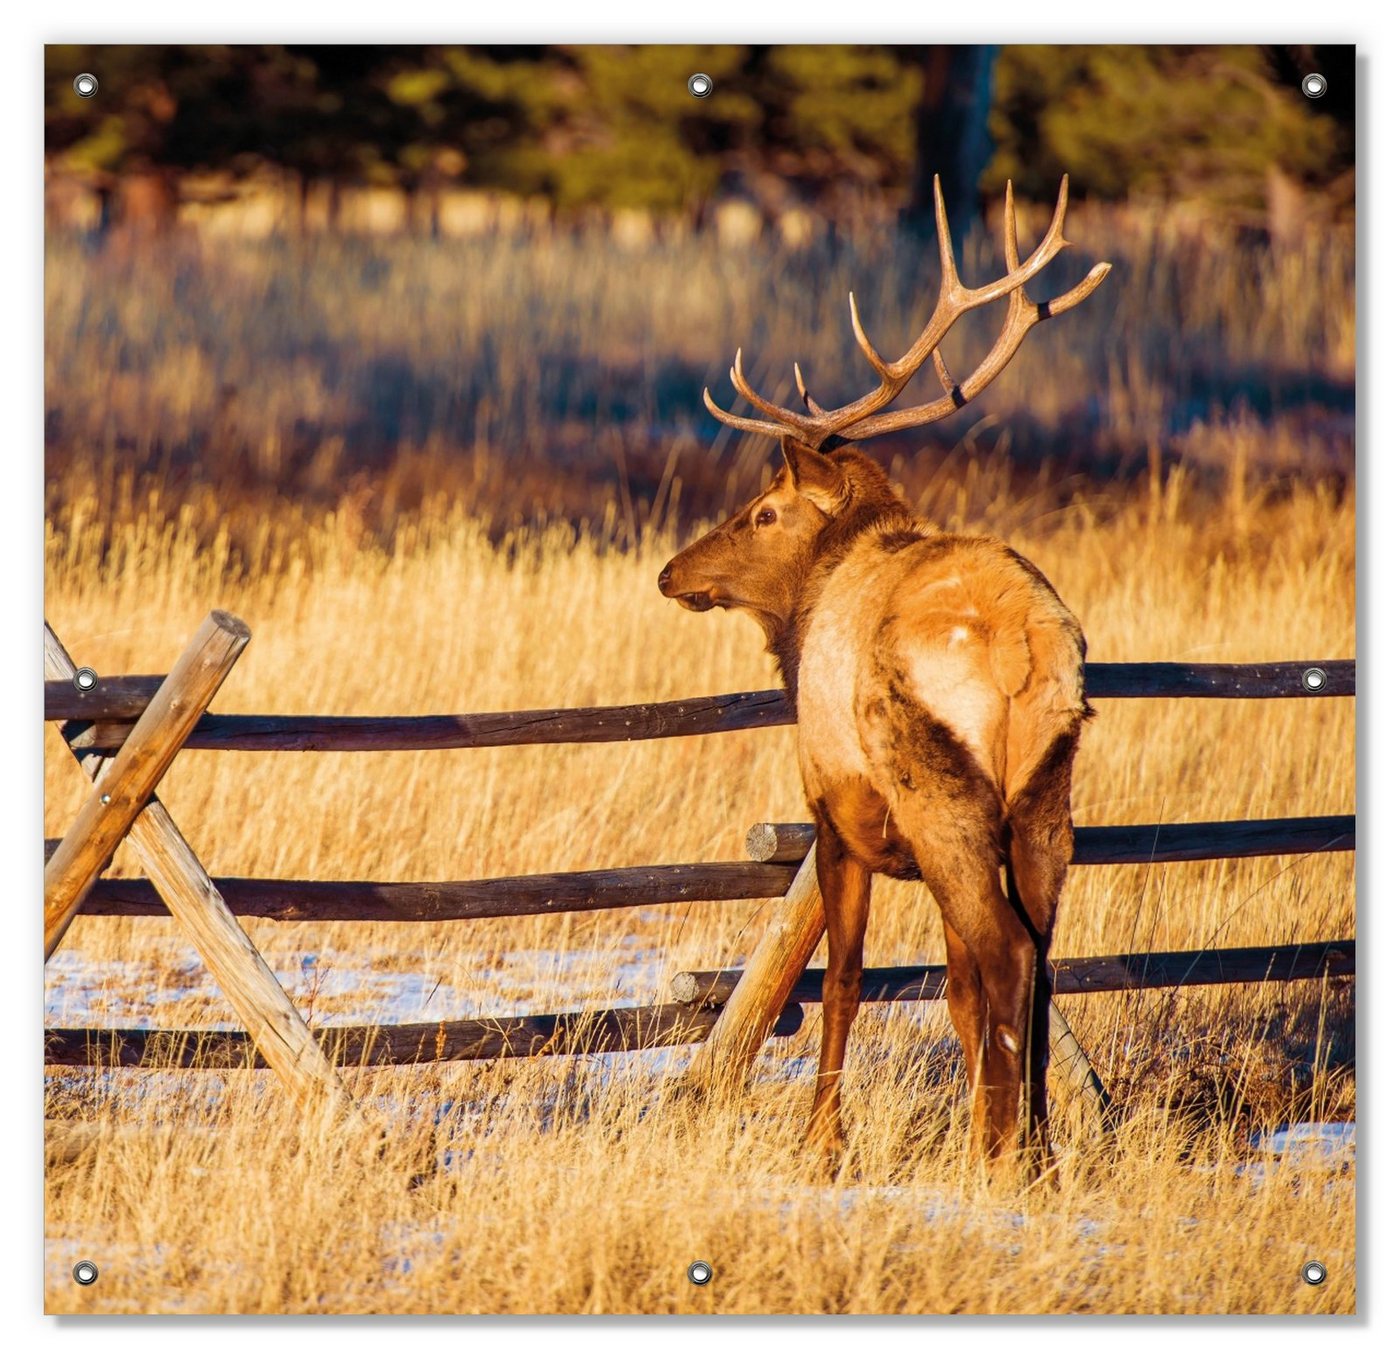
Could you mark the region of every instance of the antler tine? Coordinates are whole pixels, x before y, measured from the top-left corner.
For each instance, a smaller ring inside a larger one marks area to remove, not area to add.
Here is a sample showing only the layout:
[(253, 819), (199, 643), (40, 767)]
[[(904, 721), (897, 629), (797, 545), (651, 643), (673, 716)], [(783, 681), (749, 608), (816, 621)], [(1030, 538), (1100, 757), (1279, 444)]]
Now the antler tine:
[[(1012, 294), (1041, 271), (1068, 243), (1062, 231), (1068, 204), (1068, 176), (1064, 175), (1061, 181), (1056, 205), (1047, 231), (1025, 262), (1019, 263), (1001, 278), (979, 288), (963, 289), (959, 313)], [(1014, 216), (1011, 229), (1014, 234)]]
[(742, 368), (742, 349), (738, 349), (730, 372), (731, 379), (738, 393), (764, 414), (783, 425), (786, 433), (796, 433), (807, 439), (825, 437), (827, 429), (809, 416), (780, 406), (761, 396), (747, 380)]
[(1094, 291), (1111, 270), (1112, 266), (1109, 262), (1100, 262), (1094, 266), (1084, 280), (1073, 288), (1045, 303), (1039, 304), (1037, 308), (1037, 319), (1047, 319), (1060, 314), (1078, 305)]
[(932, 423), (945, 418), (980, 394), (1007, 366), (1030, 330), (1041, 321), (1060, 314), (1078, 305), (1095, 290), (1111, 270), (1111, 263), (1099, 262), (1079, 284), (1047, 303), (1034, 304), (1021, 293), (1008, 308), (1001, 330), (992, 348), (967, 381), (948, 390), (948, 395), (934, 402), (866, 417), (841, 428), (838, 442), (849, 442)]
[(703, 403), (713, 416), (726, 425), (743, 431), (781, 438), (797, 431), (785, 425), (738, 416), (719, 407), (715, 402), (706, 387), (702, 393)]
[(1005, 192), (1003, 229), (1004, 241), (1004, 255), (1008, 272), (1014, 272), (1020, 265), (1015, 212), (1014, 193), (1012, 181), (1008, 179)]
[[(1008, 274), (1016, 272), (1020, 265), (1012, 181), (1008, 179), (1005, 192), (1003, 221), (1004, 255)], [(931, 355), (936, 374), (944, 390), (957, 406), (964, 404), (966, 398), (962, 390), (952, 377), (939, 348), (935, 346)], [(1020, 285), (1010, 293), (1012, 306), (1025, 305), (1024, 285)]]
[[(1005, 192), (1003, 218), (1003, 245), (1007, 274), (1015, 274), (1020, 268), (1020, 260), (1013, 184), (1008, 178)], [(1003, 329), (1022, 323), (1024, 313), (1035, 313), (1037, 309), (1027, 296), (1023, 282), (1008, 294), (1008, 313)], [(1061, 184), (1061, 202), (1065, 201), (1067, 178)], [(1051, 233), (1057, 230), (1056, 219), (1052, 217)], [(1057, 209), (1059, 220), (1063, 221), (1063, 215)]]
[(793, 367), (797, 389), (802, 400), (808, 411), (815, 415), (822, 415), (826, 413), (823, 407), (818, 404), (807, 389), (799, 364), (795, 360)]
[(871, 414), (897, 396), (914, 372), (929, 358), (955, 322), (968, 310), (1016, 293), (1067, 245), (1062, 229), (1068, 202), (1068, 175), (1062, 178), (1057, 203), (1047, 232), (1026, 262), (1013, 266), (1003, 277), (976, 289), (964, 286), (957, 274), (949, 225), (940, 182), (935, 177), (935, 208), (941, 275), (938, 300), (928, 324), (906, 354), (893, 362), (882, 360), (863, 331), (852, 297), (852, 321), (861, 349), (882, 377), (881, 389), (828, 414), (832, 417), (836, 431)]
[(892, 368), (879, 354), (865, 332), (859, 314), (854, 292), (850, 292), (849, 299), (851, 321), (857, 342), (868, 361), (880, 376), (883, 384), (889, 382), (894, 376)]
[(939, 175), (934, 174), (934, 195), (935, 219), (940, 268), (940, 306), (945, 296), (952, 300), (964, 292), (957, 270), (950, 228)]

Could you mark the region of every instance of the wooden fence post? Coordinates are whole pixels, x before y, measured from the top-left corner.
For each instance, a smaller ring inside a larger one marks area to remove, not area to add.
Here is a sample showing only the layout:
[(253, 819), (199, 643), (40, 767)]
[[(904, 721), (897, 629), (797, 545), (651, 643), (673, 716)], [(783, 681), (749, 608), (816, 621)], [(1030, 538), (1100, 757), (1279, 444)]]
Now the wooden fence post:
[(745, 1079), (755, 1056), (768, 1038), (793, 987), (815, 950), (825, 928), (823, 903), (817, 879), (814, 849), (808, 851), (786, 895), (774, 903), (766, 928), (707, 1041), (693, 1060), (686, 1078), (691, 1087), (706, 1094), (733, 1087)]
[(251, 636), (245, 624), (225, 612), (211, 611), (171, 669), (116, 755), (97, 773), (93, 790), (45, 867), (45, 960), (58, 946), (85, 895), (127, 832), (238, 658)]
[[(231, 912), (162, 803), (152, 794), (130, 824), (128, 839), (140, 863), (191, 940), (270, 1067), (289, 1090), (299, 1107), (306, 1111), (329, 1111), (368, 1127), (347, 1087), (317, 1042), (306, 1023)], [(77, 668), (57, 637), (45, 624), (45, 678), (71, 680)], [(86, 773), (96, 781), (111, 761), (73, 752)], [(218, 629), (248, 638), (247, 626), (227, 615), (210, 615)]]

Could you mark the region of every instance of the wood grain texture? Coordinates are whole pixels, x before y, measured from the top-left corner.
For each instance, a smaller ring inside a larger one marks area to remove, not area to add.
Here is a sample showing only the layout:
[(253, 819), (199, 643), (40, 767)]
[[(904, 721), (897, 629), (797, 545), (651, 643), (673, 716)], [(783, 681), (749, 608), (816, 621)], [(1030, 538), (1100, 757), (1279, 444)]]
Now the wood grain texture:
[[(153, 885), (189, 937), (268, 1064), (306, 1113), (329, 1113), (366, 1126), (347, 1088), (321, 1051), (307, 1025), (224, 902), (199, 861), (160, 801), (153, 796), (133, 822), (127, 839)], [(70, 679), (75, 667), (53, 631), (45, 625), (45, 668), (51, 678)], [(86, 771), (98, 770), (96, 762), (79, 758)]]
[(97, 685), (92, 690), (78, 690), (70, 680), (45, 679), (45, 721), (85, 720), (133, 721), (141, 715), (159, 688), (164, 677), (160, 675), (119, 675), (106, 677), (99, 676)]
[(1238, 858), (1282, 854), (1304, 854), (1355, 850), (1355, 815), (1330, 815), (1309, 817), (1135, 826), (1106, 826), (1075, 828), (1073, 864), (1088, 865), (1181, 862), (1218, 858)]
[(741, 976), (736, 980), (713, 1032), (687, 1072), (687, 1083), (696, 1091), (707, 1095), (731, 1088), (746, 1077), (753, 1059), (767, 1039), (794, 986), (812, 956), (825, 928), (824, 909), (816, 872), (815, 851), (809, 851), (786, 894), (770, 907), (762, 934)]
[[(1216, 664), (1160, 662), (1086, 663), (1085, 667), (1086, 696), (1092, 699), (1123, 698), (1196, 698), (1239, 699), (1344, 697), (1355, 695), (1355, 659)], [(1310, 667), (1322, 669), (1328, 679), (1323, 689), (1315, 692), (1304, 687), (1302, 676)]]
[[(348, 882), (228, 878), (215, 879), (215, 886), (234, 914), (279, 920), (410, 921), (465, 920), (696, 901), (741, 900), (781, 896), (796, 875), (793, 866), (722, 862), (597, 870), (442, 883)], [(81, 914), (117, 916), (165, 915), (162, 897), (148, 879), (100, 879), (83, 903)]]
[[(701, 1042), (719, 1019), (717, 1011), (671, 1004), (590, 1012), (449, 1021), (388, 1026), (337, 1026), (319, 1029), (315, 1035), (326, 1058), (341, 1065), (370, 1066), (623, 1051)], [(55, 1065), (197, 1067), (202, 1068), (261, 1067), (269, 1063), (247, 1033), (231, 1030), (53, 1029), (45, 1033), (45, 1063)], [(802, 1023), (801, 1007), (789, 1006), (780, 1014), (776, 1033), (791, 1036)]]
[[(704, 1004), (685, 1003), (581, 1013), (384, 1026), (346, 1026), (320, 1029), (315, 1036), (325, 1052), (344, 1064), (369, 1065), (622, 1050), (699, 1041), (718, 1030), (724, 1012), (717, 1007), (733, 994), (743, 974), (734, 970), (677, 974), (673, 991), (704, 996)], [(1126, 954), (1068, 959), (1052, 963), (1055, 994), (1081, 994), (1129, 989), (1351, 977), (1355, 969), (1355, 941), (1335, 940), (1284, 946)], [(52, 1029), (45, 1033), (45, 1062), (56, 1065), (168, 1065), (192, 1067), (270, 1066), (246, 1032), (228, 1030)], [(867, 970), (861, 993), (864, 1001), (940, 1000), (946, 969), (931, 965)], [(800, 1003), (819, 1003), (823, 971), (802, 971), (775, 1023), (779, 1036), (795, 1034), (801, 1022)]]
[(93, 789), (45, 867), (45, 959), (57, 948), (84, 896), (131, 826), (250, 639), (250, 631), (242, 621), (217, 609), (205, 618), (109, 764), (98, 772)]
[[(768, 690), (623, 706), (473, 714), (408, 716), (299, 716), (206, 714), (185, 743), (192, 748), (239, 750), (383, 751), (475, 748), (506, 745), (632, 741), (760, 728), (794, 722), (793, 710), (783, 690)], [(1085, 667), (1088, 698), (1328, 698), (1355, 694), (1355, 660), (1342, 659), (1239, 664), (1091, 663)], [(82, 750), (111, 750), (120, 746), (132, 719), (141, 711), (143, 688), (155, 693), (154, 677), (125, 676), (105, 679), (88, 696), (61, 685), (46, 685), (46, 718), (84, 723), (71, 734), (71, 745)], [(1304, 670), (1322, 668), (1328, 679), (1322, 691), (1308, 691), (1301, 682)]]
[(760, 863), (800, 863), (814, 842), (814, 827), (809, 823), (772, 823), (762, 822), (751, 827), (745, 837), (745, 852), (752, 861)]
[[(1334, 940), (1298, 944), (1095, 956), (1052, 960), (1052, 989), (1057, 996), (1170, 987), (1264, 982), (1353, 976), (1355, 969), (1355, 940)], [(921, 1001), (943, 998), (947, 970), (940, 964), (865, 969), (861, 990), (861, 1001)], [(741, 969), (680, 972), (672, 980), (672, 994), (678, 1001), (716, 1007), (724, 1006), (737, 989), (745, 972)], [(823, 969), (803, 970), (786, 998), (789, 1003), (820, 1004)]]

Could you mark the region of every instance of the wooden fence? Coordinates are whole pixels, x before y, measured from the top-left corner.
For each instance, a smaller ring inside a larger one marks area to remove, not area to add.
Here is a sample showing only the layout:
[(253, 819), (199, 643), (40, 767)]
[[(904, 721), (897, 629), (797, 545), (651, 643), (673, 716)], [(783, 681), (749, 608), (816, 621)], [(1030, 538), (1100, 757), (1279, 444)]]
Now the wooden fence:
[[(241, 621), (215, 611), (166, 676), (81, 676), (49, 627), (45, 631), (45, 719), (62, 723), (62, 736), (94, 787), (67, 836), (46, 844), (45, 947), (49, 957), (76, 914), (176, 917), (244, 1023), (244, 1030), (47, 1029), (46, 1063), (68, 1065), (268, 1066), (299, 1101), (362, 1121), (336, 1067), (621, 1050), (703, 1041), (687, 1078), (701, 1087), (741, 1080), (768, 1036), (796, 1032), (804, 1004), (820, 999), (821, 972), (805, 970), (823, 930), (809, 825), (760, 823), (747, 834), (747, 861), (621, 868), (457, 882), (348, 882), (209, 877), (154, 793), (179, 749), (384, 751), (657, 739), (775, 726), (795, 720), (783, 691), (753, 692), (620, 707), (409, 717), (211, 715), (206, 709), (250, 637)], [(587, 1012), (397, 1025), (309, 1028), (239, 925), (240, 916), (290, 921), (461, 920), (684, 902), (776, 898), (754, 952), (744, 970), (679, 973), (670, 1003)], [(1054, 963), (1055, 993), (1351, 976), (1355, 942), (1333, 940), (1265, 947), (1070, 959)], [(1131, 864), (1352, 850), (1356, 839), (1353, 815), (1149, 826), (1078, 827), (1074, 864)], [(1316, 699), (1355, 695), (1353, 660), (1238, 665), (1089, 664), (1086, 690), (1091, 698)], [(943, 995), (941, 966), (868, 969), (862, 995), (872, 1001), (931, 1000)], [(1085, 1087), (1097, 1082), (1057, 1010), (1056, 1051)], [(147, 877), (126, 879), (99, 876), (122, 838), (129, 839)]]

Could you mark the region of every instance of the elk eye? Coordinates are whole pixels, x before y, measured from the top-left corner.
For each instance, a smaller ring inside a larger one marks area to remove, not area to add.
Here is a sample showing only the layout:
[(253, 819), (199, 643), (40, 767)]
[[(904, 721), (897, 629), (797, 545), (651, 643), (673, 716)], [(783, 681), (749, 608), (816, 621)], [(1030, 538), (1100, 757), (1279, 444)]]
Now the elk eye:
[(775, 523), (777, 519), (777, 513), (770, 507), (765, 507), (759, 511), (755, 518), (754, 522), (756, 527), (761, 527), (771, 525)]

